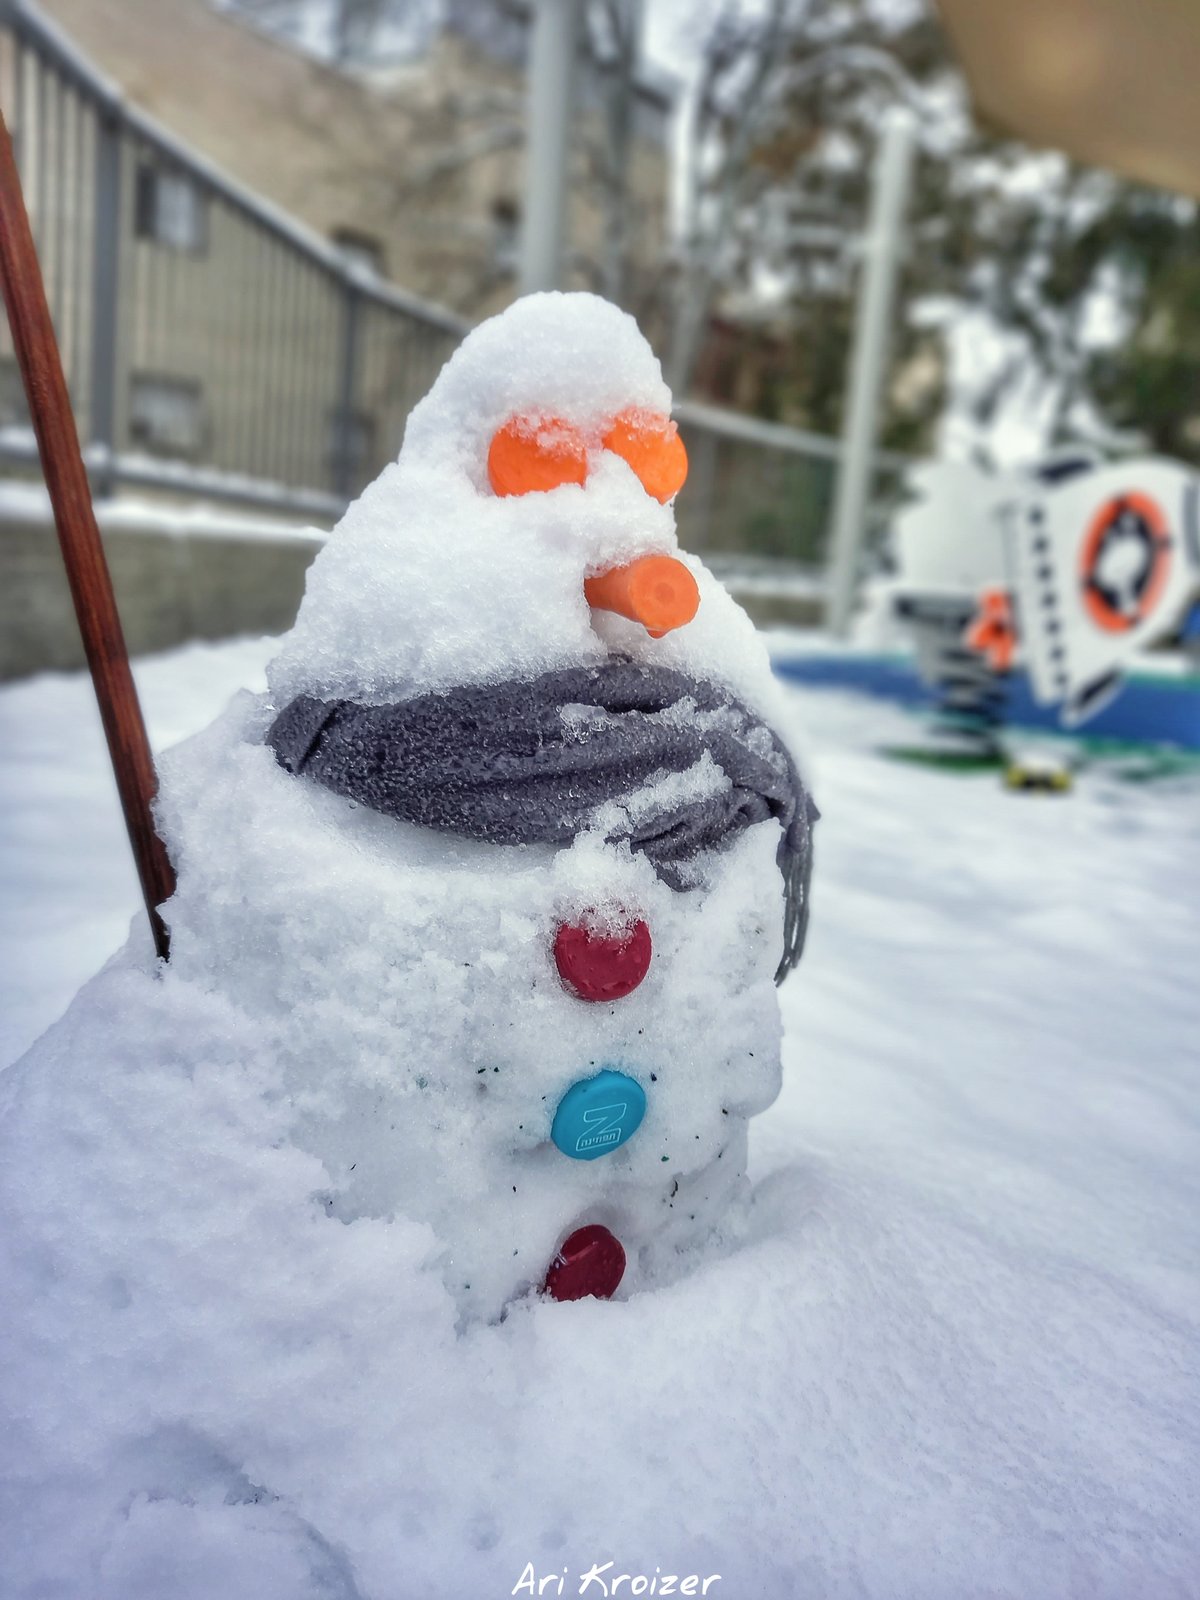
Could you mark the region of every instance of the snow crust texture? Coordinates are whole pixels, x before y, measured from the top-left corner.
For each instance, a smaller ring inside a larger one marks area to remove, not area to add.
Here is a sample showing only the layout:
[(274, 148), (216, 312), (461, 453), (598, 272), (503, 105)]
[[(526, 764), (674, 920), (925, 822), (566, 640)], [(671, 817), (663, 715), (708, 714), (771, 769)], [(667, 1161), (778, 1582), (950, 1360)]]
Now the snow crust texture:
[[(437, 1268), (434, 1230), (399, 1218), (330, 1219), (319, 1199), (329, 1173), (293, 1143), (281, 1074), (238, 1005), (209, 991), (198, 970), (162, 985), (138, 963), (145, 933), (91, 985), (25, 1064), (0, 1075), (3, 1119), (0, 1595), (28, 1600), (470, 1599), (510, 1595), (529, 1562), (576, 1594), (586, 1571), (722, 1574), (709, 1596), (902, 1600), (1192, 1600), (1200, 1591), (1200, 1235), (1200, 1090), (1195, 1069), (1199, 810), (1194, 776), (1134, 786), (1094, 767), (1069, 799), (1009, 795), (989, 779), (957, 779), (884, 761), (877, 748), (912, 737), (900, 713), (846, 696), (788, 689), (783, 733), (810, 739), (824, 810), (812, 934), (801, 972), (783, 989), (785, 1085), (777, 1103), (753, 1124), (754, 1206), (740, 1247), (708, 1254), (689, 1275), (610, 1303), (519, 1301), (503, 1321), (465, 1326)], [(1, 858), (27, 909), (7, 933), (0, 985), (45, 985), (26, 1025), (52, 1017), (137, 900), (128, 871), (87, 680), (50, 678), (0, 691), (4, 802), (20, 855)], [(201, 725), (276, 647), (240, 644), (138, 664), (139, 687), (160, 740)], [(205, 739), (252, 768), (255, 747), (230, 741), (257, 705), (243, 706)], [(226, 762), (212, 781), (233, 817), (251, 779)], [(216, 797), (196, 810), (192, 851), (214, 848)], [(371, 965), (370, 942), (357, 937), (329, 961)], [(95, 932), (63, 956), (63, 928)], [(235, 921), (233, 880), (216, 916)]]

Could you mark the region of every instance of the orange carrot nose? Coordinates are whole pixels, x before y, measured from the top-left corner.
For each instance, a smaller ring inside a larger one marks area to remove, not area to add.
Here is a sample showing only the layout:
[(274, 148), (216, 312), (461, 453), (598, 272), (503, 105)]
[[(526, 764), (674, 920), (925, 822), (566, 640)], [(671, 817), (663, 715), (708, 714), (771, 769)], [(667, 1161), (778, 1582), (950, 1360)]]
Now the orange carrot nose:
[(585, 597), (594, 609), (611, 611), (642, 624), (652, 636), (657, 638), (691, 621), (699, 608), (699, 592), (695, 579), (682, 562), (664, 555), (646, 555), (626, 565), (608, 570), (585, 580)]

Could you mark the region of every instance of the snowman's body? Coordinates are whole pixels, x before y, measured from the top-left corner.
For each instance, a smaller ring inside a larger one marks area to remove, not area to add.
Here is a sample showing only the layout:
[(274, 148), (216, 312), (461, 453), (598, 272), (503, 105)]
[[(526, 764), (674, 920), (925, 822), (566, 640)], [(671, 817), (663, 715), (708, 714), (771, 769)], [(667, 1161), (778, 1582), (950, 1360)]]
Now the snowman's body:
[[(781, 916), (776, 827), (749, 829), (726, 854), (708, 886), (678, 894), (629, 850), (584, 838), (568, 849), (501, 848), (429, 833), (372, 812), (282, 772), (260, 742), (264, 707), (244, 703), (204, 738), (225, 743), (237, 777), (213, 791), (194, 766), (172, 825), (184, 856), (195, 864), (172, 909), (176, 980), (219, 988), (255, 1021), (246, 1045), (249, 1073), (268, 1067), (278, 1095), (291, 1106), (293, 1141), (320, 1160), (328, 1181), (316, 1198), (332, 1219), (416, 1217), (432, 1226), (431, 1254), (464, 1315), (495, 1316), (514, 1296), (540, 1286), (557, 1248), (576, 1228), (599, 1222), (620, 1240), (629, 1261), (621, 1293), (683, 1270), (682, 1248), (736, 1235), (744, 1196), (747, 1120), (774, 1100), (779, 1088), (779, 1019), (773, 988)], [(654, 937), (651, 968), (633, 992), (611, 1003), (582, 1000), (566, 988), (553, 959), (553, 931), (597, 903), (635, 910)], [(554, 1114), (570, 1087), (608, 1068), (634, 1079), (646, 1092), (645, 1118), (627, 1142), (592, 1159), (566, 1155), (551, 1139)], [(231, 893), (230, 862), (256, 886), (253, 898)], [(330, 933), (353, 955), (329, 967)]]
[[(784, 939), (779, 822), (749, 825), (692, 865), (686, 887), (672, 886), (601, 809), (568, 840), (500, 845), (451, 829), (416, 826), (287, 769), (270, 742), (287, 707), (312, 702), (386, 708), (476, 685), (536, 686), (564, 668), (601, 672), (616, 659), (723, 686), (754, 719), (751, 746), (770, 745), (775, 693), (765, 653), (745, 616), (697, 561), (687, 560), (700, 598), (693, 620), (654, 638), (640, 622), (588, 604), (585, 581), (647, 555), (677, 559), (672, 509), (604, 439), (616, 416), (660, 416), (671, 449), (670, 394), (632, 319), (590, 296), (534, 296), (472, 333), (411, 418), (401, 456), (348, 511), (313, 567), (298, 622), (269, 671), (269, 695), (241, 697), (212, 728), (163, 762), (160, 822), (178, 871), (170, 964), (105, 1049), (164, 1082), (236, 1059), (248, 1140), (311, 1162), (310, 1200), (323, 1225), (427, 1223), (428, 1257), (465, 1317), (495, 1317), (518, 1295), (541, 1286), (565, 1238), (598, 1223), (622, 1244), (626, 1290), (678, 1272), (688, 1247), (736, 1232), (746, 1165), (746, 1122), (778, 1093), (780, 1026), (773, 985)], [(587, 480), (521, 494), (498, 494), (489, 480), (489, 443), (509, 418), (554, 417), (585, 443)], [(619, 940), (636, 923), (653, 946), (649, 966), (619, 999), (585, 999), (565, 982), (554, 952), (561, 928)], [(729, 778), (708, 757), (613, 797), (618, 810), (729, 789)], [(185, 1002), (196, 1018), (165, 1059), (146, 1052), (147, 1017)], [(166, 1176), (146, 1131), (147, 1205)], [(102, 1122), (117, 1099), (100, 1096), (92, 1109)], [(37, 1049), (24, 1069), (37, 1096)]]

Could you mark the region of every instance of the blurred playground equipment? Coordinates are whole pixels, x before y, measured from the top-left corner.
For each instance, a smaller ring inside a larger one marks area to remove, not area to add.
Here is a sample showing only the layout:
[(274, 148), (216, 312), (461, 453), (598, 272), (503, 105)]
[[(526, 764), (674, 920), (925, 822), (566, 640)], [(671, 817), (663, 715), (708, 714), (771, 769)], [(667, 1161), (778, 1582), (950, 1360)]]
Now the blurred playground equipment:
[[(1092, 739), (1162, 743), (1200, 751), (1200, 676), (1189, 648), (1200, 622), (1200, 477), (1179, 463), (1149, 457), (1108, 463), (1088, 453), (1071, 452), (1045, 458), (1020, 472), (996, 475), (968, 465), (930, 464), (914, 470), (912, 499), (896, 514), (891, 531), (888, 572), (871, 583), (854, 649), (833, 654), (803, 654), (782, 669), (804, 681), (851, 687), (937, 710), (936, 729), (965, 758), (1001, 757), (1005, 725), (1074, 731), (1086, 727)], [(905, 645), (911, 654), (878, 653), (871, 644)], [(1180, 650), (1159, 648), (1178, 639)]]

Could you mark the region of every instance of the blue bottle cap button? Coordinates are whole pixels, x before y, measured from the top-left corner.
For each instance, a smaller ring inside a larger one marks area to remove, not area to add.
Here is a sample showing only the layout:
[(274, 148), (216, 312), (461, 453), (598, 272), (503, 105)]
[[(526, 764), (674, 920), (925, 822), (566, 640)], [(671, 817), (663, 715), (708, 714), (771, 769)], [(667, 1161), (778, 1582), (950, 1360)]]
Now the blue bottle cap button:
[(646, 1097), (642, 1087), (626, 1074), (605, 1068), (593, 1077), (575, 1083), (562, 1097), (554, 1116), (551, 1132), (552, 1141), (562, 1153), (574, 1159), (592, 1160), (612, 1152), (628, 1141), (640, 1126), (645, 1113)]

